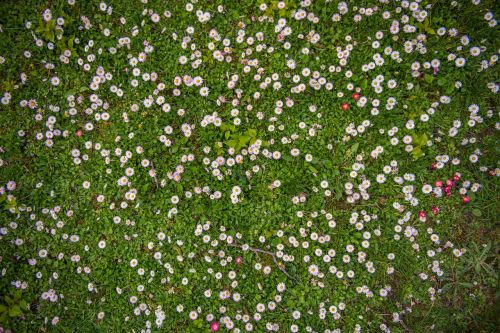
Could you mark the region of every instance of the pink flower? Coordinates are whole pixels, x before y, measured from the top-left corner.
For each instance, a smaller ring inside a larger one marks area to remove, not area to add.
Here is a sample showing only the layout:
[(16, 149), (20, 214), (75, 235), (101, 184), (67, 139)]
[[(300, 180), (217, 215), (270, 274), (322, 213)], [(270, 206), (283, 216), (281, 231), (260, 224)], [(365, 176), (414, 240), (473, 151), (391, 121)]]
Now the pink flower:
[(214, 321), (215, 322), (212, 322), (210, 326), (212, 331), (214, 332), (219, 330), (220, 325), (218, 324), (220, 323), (218, 323)]

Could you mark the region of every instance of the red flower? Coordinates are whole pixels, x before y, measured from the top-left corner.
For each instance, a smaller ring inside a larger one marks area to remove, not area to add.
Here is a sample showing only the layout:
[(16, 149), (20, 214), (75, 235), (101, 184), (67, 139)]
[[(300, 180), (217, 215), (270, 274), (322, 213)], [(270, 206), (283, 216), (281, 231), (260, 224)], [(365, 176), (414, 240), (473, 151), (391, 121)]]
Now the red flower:
[(341, 109), (345, 111), (349, 109), (349, 104), (348, 103), (344, 103), (340, 106), (343, 108)]
[(466, 204), (470, 202), (470, 198), (468, 196), (464, 196), (462, 199), (463, 203)]
[(423, 219), (426, 218), (427, 215), (425, 211), (420, 211), (419, 214), (419, 218)]
[(458, 182), (460, 179), (460, 175), (456, 174), (453, 176), (453, 180), (456, 182)]
[(431, 209), (432, 209), (433, 214), (436, 215), (439, 213), (439, 208), (437, 206), (433, 205)]
[(438, 166), (437, 162), (433, 162), (431, 165), (431, 169), (434, 170), (438, 169), (437, 168), (437, 164)]
[(352, 98), (357, 101), (358, 100), (359, 100), (361, 96), (360, 95), (359, 93), (355, 92), (354, 94), (353, 92)]

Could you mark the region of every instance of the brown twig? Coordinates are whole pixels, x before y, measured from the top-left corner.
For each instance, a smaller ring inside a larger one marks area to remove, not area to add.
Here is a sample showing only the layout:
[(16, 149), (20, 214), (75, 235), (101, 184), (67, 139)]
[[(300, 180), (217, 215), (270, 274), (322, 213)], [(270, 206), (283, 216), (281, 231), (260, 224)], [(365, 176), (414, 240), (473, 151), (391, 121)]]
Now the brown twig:
[(399, 319), (399, 323), (401, 323), (401, 325), (402, 325), (406, 332), (413, 333), (413, 331), (405, 324), (403, 320)]
[[(256, 253), (263, 253), (271, 256), (275, 264), (281, 272), (291, 279), (297, 282), (299, 281), (299, 279), (290, 275), (285, 269), (280, 266), (276, 258), (275, 254), (269, 251), (264, 250), (257, 248), (248, 247), (248, 251), (249, 250)], [(243, 249), (243, 246), (237, 244), (233, 244), (229, 243), (228, 245), (233, 247), (237, 247)]]
[[(401, 318), (399, 318), (397, 322), (401, 324), (405, 330), (405, 332), (413, 333), (413, 330), (407, 326)], [(392, 314), (388, 314), (380, 313), (381, 314), (377, 314), (375, 315), (384, 316), (392, 316)]]

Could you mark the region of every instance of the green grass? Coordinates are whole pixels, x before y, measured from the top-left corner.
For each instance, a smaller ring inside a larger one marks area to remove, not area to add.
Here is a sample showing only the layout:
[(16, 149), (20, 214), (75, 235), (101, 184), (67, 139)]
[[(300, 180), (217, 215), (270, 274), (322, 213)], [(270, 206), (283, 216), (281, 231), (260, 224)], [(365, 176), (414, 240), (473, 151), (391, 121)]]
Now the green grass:
[[(99, 1), (4, 1), (0, 2), (0, 144), (0, 328), (14, 332), (112, 332), (135, 331), (210, 332), (212, 323), (220, 324), (219, 331), (340, 332), (496, 332), (498, 321), (498, 174), (498, 51), (498, 26), (489, 26), (498, 14), (494, 1), (471, 2), (420, 1), (414, 13), (400, 1), (347, 1), (348, 10), (337, 23), (331, 16), (340, 12), (343, 2), (321, 1), (194, 1), (192, 13), (187, 11), (187, 1), (110, 1), (111, 13), (101, 10)], [(366, 72), (363, 67), (377, 59), (378, 53), (385, 61)], [(94, 91), (91, 84), (100, 73), (108, 78)], [(206, 23), (198, 20), (196, 10), (212, 15)], [(199, 86), (175, 78), (203, 78)], [(313, 16), (299, 20), (293, 16), (300, 9)], [(291, 31), (285, 37), (275, 28), (284, 17), (283, 29)], [(468, 124), (475, 107), (481, 120)], [(399, 32), (390, 33), (392, 21), (399, 21)], [(443, 189), (455, 177), (449, 198)], [(215, 51), (225, 52), (223, 62), (214, 58)], [(457, 66), (453, 56), (466, 59), (463, 67)], [(428, 18), (417, 20), (416, 14), (424, 9)], [(433, 193), (423, 193), (424, 184), (432, 185)], [(444, 181), (441, 196), (435, 181)], [(199, 90), (203, 87), (210, 89), (206, 97)], [(222, 124), (206, 122), (211, 116)], [(129, 45), (118, 45), (127, 36)], [(155, 24), (153, 12), (161, 17)]]

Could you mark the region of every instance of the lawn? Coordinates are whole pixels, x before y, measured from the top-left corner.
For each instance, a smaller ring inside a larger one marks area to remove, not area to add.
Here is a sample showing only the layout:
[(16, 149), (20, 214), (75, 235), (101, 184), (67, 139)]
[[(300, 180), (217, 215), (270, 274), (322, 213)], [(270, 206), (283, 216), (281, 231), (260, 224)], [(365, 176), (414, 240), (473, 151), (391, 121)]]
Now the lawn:
[(419, 1), (365, 0), (162, 0), (2, 0), (0, 10), (0, 332), (348, 332), (497, 332), (499, 324), (499, 203), (500, 57), (499, 6), (495, 0), (423, 0)]

